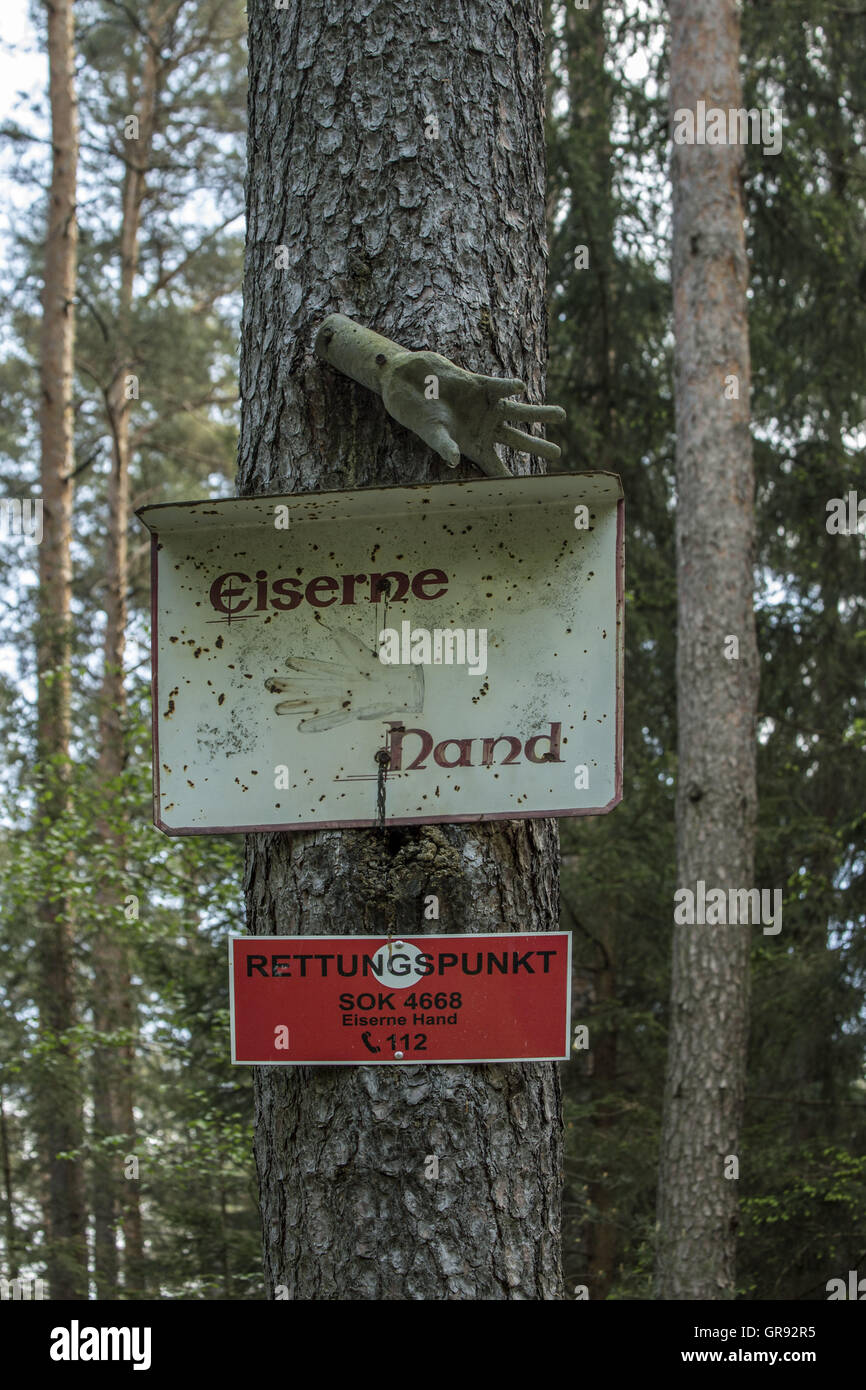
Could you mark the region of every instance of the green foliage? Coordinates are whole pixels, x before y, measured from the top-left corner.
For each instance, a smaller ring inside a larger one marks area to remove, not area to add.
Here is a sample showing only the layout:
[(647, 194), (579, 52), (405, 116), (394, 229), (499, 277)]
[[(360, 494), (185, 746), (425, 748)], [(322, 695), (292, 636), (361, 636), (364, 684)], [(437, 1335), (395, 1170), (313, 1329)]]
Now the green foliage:
[[(750, 1069), (740, 1183), (744, 1199), (739, 1257), (741, 1294), (757, 1298), (824, 1297), (825, 1280), (863, 1262), (866, 1219), (856, 1185), (863, 1150), (864, 966), (864, 729), (862, 542), (825, 532), (826, 502), (862, 485), (866, 324), (863, 129), (856, 100), (866, 74), (866, 22), (829, 4), (790, 0), (770, 7), (756, 0), (744, 9), (745, 104), (782, 106), (785, 141), (777, 158), (746, 150), (754, 422), (760, 550), (756, 600), (762, 657), (757, 885), (783, 888), (785, 913), (779, 938), (754, 937)], [(570, 405), (563, 459), (573, 468), (611, 467), (622, 476), (626, 495), (625, 793), (617, 811), (595, 822), (563, 823), (563, 925), (575, 931), (574, 1023), (588, 1023), (592, 1055), (578, 1053), (563, 1077), (567, 1092), (566, 1283), (589, 1283), (591, 1297), (648, 1297), (655, 1204), (655, 1167), (663, 1081), (674, 870), (675, 687), (675, 585), (671, 332), (665, 227), (667, 141), (661, 5), (596, 6), (586, 15), (552, 4), (552, 117), (548, 143), (551, 238), (551, 365), (547, 397)], [(605, 1267), (600, 1226), (615, 1229), (615, 1269)], [(643, 50), (645, 78), (627, 81), (627, 59)], [(590, 245), (590, 269), (574, 270), (573, 250)]]
[[(757, 602), (762, 664), (757, 885), (784, 889), (784, 921), (779, 937), (754, 936), (750, 1065), (741, 1171), (740, 1297), (823, 1299), (826, 1282), (866, 1259), (863, 987), (866, 968), (864, 615), (862, 541), (825, 532), (826, 502), (862, 487), (866, 319), (863, 117), (856, 98), (866, 80), (866, 20), (825, 0), (748, 0), (743, 9), (745, 103), (782, 107), (785, 139), (778, 157), (746, 150), (754, 430), (759, 532)], [(90, 1107), (94, 1065), (134, 1043), (135, 1136), (89, 1129), (71, 1162), (138, 1160), (149, 1298), (261, 1298), (259, 1227), (251, 1153), (252, 1075), (228, 1064), (226, 934), (242, 927), (240, 839), (162, 836), (151, 827), (149, 700), (143, 684), (149, 596), (147, 545), (132, 519), (126, 769), (112, 786), (95, 779), (108, 435), (104, 398), (117, 348), (120, 200), (132, 147), (123, 124), (136, 105), (144, 51), (137, 10), (103, 0), (77, 0), (83, 137), (76, 396), (76, 478), (72, 755), (68, 763), (34, 766), (33, 687), (35, 553), (8, 543), (0, 553), (0, 576), (18, 600), (5, 612), (8, 661), (0, 675), (0, 732), (6, 747), (0, 820), (0, 1093), (12, 1173), (14, 1223), (0, 1226), (4, 1261), (34, 1275), (42, 1272), (44, 1177), (36, 1155), (34, 1086), (75, 1085)], [(626, 492), (625, 788), (623, 804), (607, 817), (561, 823), (563, 925), (574, 933), (573, 1023), (588, 1025), (591, 1045), (565, 1068), (565, 1287), (588, 1283), (593, 1299), (650, 1297), (675, 863), (674, 841), (676, 600), (674, 438), (669, 281), (665, 13), (660, 2), (549, 6), (550, 400), (566, 404), (562, 467), (619, 472)], [(128, 328), (140, 394), (131, 406), (133, 505), (228, 491), (236, 440), (236, 348), (239, 312), (244, 106), (243, 7), (239, 0), (185, 0), (162, 37), (166, 66), (143, 211), (140, 264)], [(0, 484), (9, 496), (35, 495), (44, 149), (16, 138), (19, 177), (33, 190), (32, 215), (22, 217), (5, 272), (0, 359)], [(40, 902), (63, 902), (75, 927), (79, 1023), (66, 1038), (40, 1031), (36, 1002)], [(118, 942), (130, 959), (134, 1026), (98, 1030), (94, 1020), (96, 952)], [(39, 817), (38, 792), (68, 781), (69, 813), (57, 824)], [(105, 821), (124, 829), (123, 862), (96, 829)]]
[[(99, 1145), (113, 1155), (119, 1172), (130, 1152), (140, 1159), (139, 1189), (148, 1235), (148, 1297), (261, 1297), (258, 1214), (251, 1173), (252, 1078), (229, 1063), (226, 936), (242, 928), (242, 842), (237, 838), (167, 839), (150, 825), (149, 701), (144, 687), (133, 689), (129, 765), (116, 784), (99, 786), (86, 766), (73, 767), (69, 814), (50, 834), (7, 830), (0, 842), (0, 956), (4, 960), (5, 1007), (0, 1015), (0, 1061), (4, 1107), (16, 1133), (14, 1183), (19, 1220), (18, 1258), (37, 1267), (41, 1241), (33, 1164), (18, 1158), (33, 1148), (28, 1119), (33, 1081), (49, 1087), (66, 1044), (73, 1044), (81, 1083), (90, 1074), (97, 1044), (120, 1048), (133, 1039), (121, 1029), (107, 1035), (93, 1029), (86, 1007), (92, 980), (93, 956), (111, 931), (119, 934), (132, 952), (137, 1054), (134, 1096), (139, 1139), (131, 1150), (128, 1136), (88, 1137), (77, 1161), (91, 1162)], [(35, 906), (46, 896), (62, 897), (76, 925), (81, 1021), (69, 1037), (57, 1038), (40, 1031), (33, 1001), (37, 991), (34, 932), (38, 930)], [(107, 815), (127, 827), (123, 870), (93, 828)], [(7, 826), (20, 816), (40, 772), (37, 767), (10, 790), (1, 818)], [(137, 898), (138, 917), (130, 916), (132, 894)]]
[(826, 1299), (826, 1281), (831, 1278), (846, 1277), (848, 1270), (863, 1264), (866, 1224), (866, 1158), (841, 1147), (804, 1143), (795, 1148), (769, 1131), (761, 1137), (767, 1168), (750, 1173), (744, 1190), (741, 1208), (740, 1296), (775, 1299)]
[[(130, 343), (138, 390), (130, 404), (132, 505), (229, 491), (237, 437), (236, 350), (243, 251), (244, 13), (240, 0), (193, 0), (165, 9), (157, 46), (162, 66), (152, 153), (124, 135), (126, 117), (136, 110), (148, 41), (134, 11), (106, 0), (78, 0), (76, 12), (82, 140), (76, 359), (76, 500), (74, 526), (73, 741), (70, 759), (37, 766), (32, 696), (35, 552), (4, 547), (0, 562), (19, 602), (4, 635), (17, 659), (0, 687), (0, 727), (7, 750), (0, 817), (0, 950), (5, 986), (0, 1021), (0, 1090), (9, 1145), (14, 1226), (0, 1227), (7, 1262), (40, 1274), (44, 1247), (34, 1114), (56, 1087), (74, 1085), (87, 1112), (94, 1070), (134, 1048), (135, 1136), (88, 1127), (80, 1149), (68, 1157), (95, 1174), (122, 1172), (127, 1157), (136, 1157), (145, 1242), (146, 1290), (135, 1286), (128, 1269), (119, 1295), (178, 1298), (261, 1297), (258, 1212), (251, 1176), (252, 1077), (229, 1064), (226, 936), (242, 928), (242, 842), (238, 839), (168, 839), (151, 826), (150, 695), (141, 678), (146, 661), (149, 566), (144, 534), (130, 517), (131, 578), (124, 772), (109, 785), (97, 779), (99, 681), (110, 425), (104, 404), (123, 335)], [(36, 494), (39, 299), (44, 203), (39, 189), (9, 256), (0, 371), (0, 477), (13, 497)], [(78, 1024), (61, 1037), (39, 1027), (40, 903), (56, 903), (74, 928)], [(147, 162), (138, 265), (129, 320), (121, 324), (119, 231), (129, 162)], [(96, 964), (109, 948), (130, 964), (132, 1024), (106, 1029), (95, 1026)], [(68, 811), (59, 822), (40, 815), (38, 793), (62, 778), (68, 786)], [(44, 180), (44, 151), (19, 168), (23, 180)], [(122, 850), (98, 831), (105, 824), (122, 829)]]

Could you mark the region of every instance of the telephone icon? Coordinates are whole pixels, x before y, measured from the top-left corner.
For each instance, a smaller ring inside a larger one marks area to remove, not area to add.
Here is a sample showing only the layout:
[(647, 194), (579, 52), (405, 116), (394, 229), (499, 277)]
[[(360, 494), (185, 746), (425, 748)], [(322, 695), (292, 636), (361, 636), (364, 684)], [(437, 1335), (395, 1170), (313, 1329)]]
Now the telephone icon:
[(378, 1046), (370, 1042), (370, 1032), (365, 1032), (361, 1034), (361, 1040), (370, 1052), (375, 1054), (381, 1052), (381, 1048)]

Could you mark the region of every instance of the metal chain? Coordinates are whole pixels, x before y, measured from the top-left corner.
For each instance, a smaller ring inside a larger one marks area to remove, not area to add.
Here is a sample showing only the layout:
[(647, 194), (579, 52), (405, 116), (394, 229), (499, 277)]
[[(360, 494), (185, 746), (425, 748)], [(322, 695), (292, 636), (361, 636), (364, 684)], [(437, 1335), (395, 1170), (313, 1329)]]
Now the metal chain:
[(377, 790), (377, 826), (380, 832), (384, 837), (385, 827), (386, 805), (386, 789), (387, 769), (390, 763), (390, 753), (386, 747), (376, 752), (375, 759), (378, 765)]
[[(373, 647), (375, 654), (379, 655), (379, 631), (388, 627), (388, 619), (391, 584), (389, 579), (381, 579), (377, 591), (377, 601), (374, 607), (373, 621), (374, 625)], [(384, 604), (381, 622), (378, 615), (378, 595), (384, 595)]]
[[(387, 746), (388, 735), (386, 735), (386, 746), (377, 751), (375, 758), (378, 767), (377, 784), (376, 818), (377, 828), (379, 832), (382, 857), (382, 880), (383, 898), (386, 908), (389, 956), (393, 931), (393, 911), (388, 909), (390, 885), (390, 868), (385, 859), (386, 801), (387, 770), (390, 764), (390, 752)], [(384, 595), (384, 601), (381, 628), (387, 628), (391, 582), (387, 580), (380, 581), (379, 593)], [(375, 636), (375, 649), (378, 656), (379, 646), (378, 629)]]
[[(385, 828), (386, 804), (386, 789), (387, 771), (390, 761), (390, 754), (387, 746), (378, 751), (374, 757), (378, 765), (377, 790), (377, 825), (380, 835), (384, 836)], [(384, 594), (384, 604), (381, 627), (387, 629), (391, 582), (386, 579), (381, 579), (379, 583), (378, 594)], [(375, 647), (377, 654), (379, 649), (378, 636), (378, 631), (376, 635)]]

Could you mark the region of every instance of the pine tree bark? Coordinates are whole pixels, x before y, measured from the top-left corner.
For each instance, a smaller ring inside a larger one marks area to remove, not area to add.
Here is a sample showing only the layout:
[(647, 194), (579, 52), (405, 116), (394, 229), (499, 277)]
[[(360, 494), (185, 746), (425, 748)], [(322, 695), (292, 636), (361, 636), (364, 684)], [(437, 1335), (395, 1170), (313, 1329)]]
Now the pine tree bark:
[[(70, 673), (71, 531), (73, 484), (73, 376), (77, 250), (76, 194), (78, 150), (78, 123), (75, 87), (72, 0), (55, 0), (46, 8), (52, 153), (45, 259), (40, 350), (40, 425), (43, 534), (40, 546), (37, 636), (37, 708), (38, 818), (44, 829), (61, 828), (68, 802), (68, 766), (70, 727)], [(74, 970), (74, 925), (62, 885), (65, 864), (57, 863), (56, 876), (39, 908), (40, 1024), (43, 1038), (52, 1048), (41, 1069), (36, 1106), (48, 1182), (46, 1248), (47, 1273), (51, 1299), (85, 1299), (87, 1294), (84, 1181), (80, 1156), (61, 1157), (79, 1151), (82, 1137), (81, 1080), (76, 1048), (71, 1033), (76, 1021)]]
[[(315, 330), (329, 312), (340, 311), (411, 349), (432, 349), (479, 372), (523, 378), (531, 400), (542, 400), (546, 354), (542, 31), (539, 0), (478, 0), (469, 8), (434, 0), (423, 11), (374, 0), (290, 0), (287, 10), (251, 0), (247, 254), (241, 364), (242, 414), (238, 481), (241, 494), (422, 482), (455, 477), (421, 442), (390, 420), (377, 398), (319, 363), (311, 351)], [(295, 1299), (554, 1299), (560, 1297), (560, 1096), (556, 1064), (390, 1068), (256, 1069), (256, 1147), (268, 1293)], [(555, 929), (558, 912), (558, 837), (553, 822), (523, 822), (363, 831), (248, 836), (246, 885), (249, 928), (257, 934), (529, 930)], [(426, 894), (440, 897), (440, 922), (422, 920)], [(439, 1158), (439, 1179), (424, 1178), (427, 1155)], [(286, 246), (291, 270), (276, 269), (276, 247)], [(507, 455), (515, 472), (531, 471), (525, 457)], [(475, 473), (463, 460), (455, 476)]]
[[(741, 178), (742, 150), (738, 145), (683, 144), (673, 146), (674, 237), (673, 278), (676, 350), (678, 654), (677, 876), (680, 887), (750, 888), (754, 886), (755, 724), (759, 673), (753, 608), (754, 480), (749, 424), (750, 368), (746, 299), (747, 271)], [(747, 1046), (750, 926), (678, 925), (674, 929), (669, 1045), (660, 1166), (656, 1295), (660, 1299), (730, 1299), (735, 1295), (737, 1180), (724, 1174), (727, 1159), (738, 1156)], [(738, 4), (733, 0), (671, 0), (671, 110), (696, 110), (698, 99), (726, 111), (740, 106)], [(739, 639), (738, 659), (724, 656), (727, 636)]]
[[(130, 965), (118, 884), (122, 882), (126, 863), (123, 822), (111, 810), (111, 799), (126, 766), (126, 695), (124, 671), (127, 620), (130, 435), (130, 403), (126, 382), (135, 365), (132, 323), (135, 279), (138, 267), (141, 214), (155, 126), (162, 35), (158, 0), (147, 9), (140, 77), (129, 89), (129, 113), (138, 116), (138, 137), (126, 143), (127, 162), (123, 179), (119, 253), (120, 271), (113, 373), (104, 396), (112, 444), (112, 463), (108, 486), (108, 524), (106, 542), (105, 622), (98, 730), (98, 779), (110, 804), (99, 825), (99, 837), (113, 864), (114, 876), (98, 890), (102, 919), (94, 960), (94, 1026), (102, 1036), (125, 1032), (128, 1042), (99, 1044), (94, 1050), (94, 1136), (98, 1143), (120, 1134), (131, 1151), (135, 1148), (136, 1130), (133, 1106), (135, 1008), (131, 990)], [(125, 1284), (126, 1293), (141, 1296), (145, 1285), (142, 1223), (137, 1183), (121, 1176), (121, 1157), (111, 1149), (97, 1147), (94, 1169), (94, 1270), (98, 1298), (116, 1298), (118, 1284), (117, 1219), (123, 1213)]]

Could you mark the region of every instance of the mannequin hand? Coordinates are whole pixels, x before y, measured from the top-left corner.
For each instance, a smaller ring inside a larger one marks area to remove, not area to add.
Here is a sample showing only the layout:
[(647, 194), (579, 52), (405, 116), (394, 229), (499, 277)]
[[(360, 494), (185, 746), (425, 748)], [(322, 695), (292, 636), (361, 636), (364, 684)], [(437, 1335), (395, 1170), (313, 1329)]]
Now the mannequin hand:
[(550, 460), (558, 459), (562, 450), (556, 445), (510, 426), (506, 420), (564, 421), (566, 412), (560, 407), (539, 405), (504, 400), (506, 396), (526, 392), (522, 381), (485, 376), (464, 370), (435, 352), (401, 352), (382, 368), (382, 401), (393, 418), (420, 436), (451, 467), (457, 466), (461, 453), (479, 465), (489, 476), (511, 476), (510, 471), (494, 449), (497, 443)]

